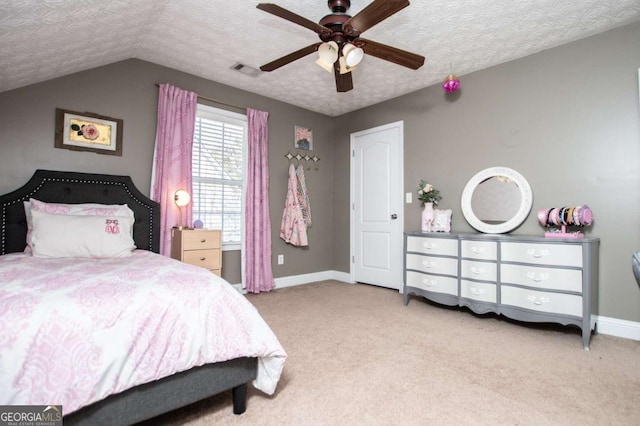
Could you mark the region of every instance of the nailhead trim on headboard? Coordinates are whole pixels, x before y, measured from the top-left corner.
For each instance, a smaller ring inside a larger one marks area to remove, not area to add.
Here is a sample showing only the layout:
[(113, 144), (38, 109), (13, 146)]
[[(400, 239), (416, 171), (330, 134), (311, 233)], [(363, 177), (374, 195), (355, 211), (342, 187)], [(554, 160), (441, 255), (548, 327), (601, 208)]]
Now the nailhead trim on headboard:
[[(136, 187), (130, 188), (133, 183), (123, 182), (122, 179), (131, 181), (129, 177), (110, 175), (99, 175), (102, 179), (93, 178), (55, 177), (47, 176), (47, 174), (67, 174), (71, 175), (83, 173), (67, 172), (53, 172), (42, 170), (37, 170), (29, 181), (22, 187), (11, 193), (0, 196), (2, 211), (2, 225), (0, 254), (7, 254), (7, 237), (9, 232), (7, 226), (7, 209), (10, 207), (28, 200), (34, 196), (49, 182), (57, 182), (73, 184), (103, 185), (108, 186), (117, 186), (125, 191), (131, 202), (127, 202), (134, 211), (136, 210), (133, 206), (133, 202), (146, 210), (149, 222), (146, 226), (148, 230), (148, 244), (149, 250), (154, 250), (154, 238), (155, 222), (154, 212), (159, 210), (159, 206), (153, 201), (143, 196), (141, 197), (134, 192), (139, 192)], [(97, 202), (107, 204), (116, 204), (108, 202), (108, 194), (104, 193), (102, 197), (96, 197), (97, 201), (91, 201), (91, 197), (88, 197), (86, 202)], [(36, 186), (31, 190), (27, 189), (35, 184)], [(143, 219), (137, 217), (136, 222)], [(111, 176), (114, 180), (108, 180)]]

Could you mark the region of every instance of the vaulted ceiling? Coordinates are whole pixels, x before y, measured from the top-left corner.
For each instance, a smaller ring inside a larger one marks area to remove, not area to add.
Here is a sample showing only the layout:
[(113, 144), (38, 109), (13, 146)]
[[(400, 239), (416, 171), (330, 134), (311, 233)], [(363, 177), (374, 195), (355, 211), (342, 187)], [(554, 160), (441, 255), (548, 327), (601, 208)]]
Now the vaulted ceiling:
[[(333, 76), (315, 64), (316, 54), (311, 54), (271, 72), (252, 77), (233, 70), (234, 64), (241, 63), (255, 68), (320, 40), (313, 31), (257, 9), (257, 0), (0, 0), (0, 92), (130, 58), (138, 58), (325, 114), (335, 116), (377, 103), (441, 82), (451, 71), (460, 76), (640, 20), (640, 0), (412, 0), (411, 5), (363, 33), (363, 37), (422, 55), (426, 59), (423, 67), (413, 70), (367, 55), (353, 73), (353, 91), (337, 93)], [(271, 0), (277, 4), (316, 23), (329, 12), (326, 0)], [(374, 0), (352, 0), (349, 15), (355, 15)]]

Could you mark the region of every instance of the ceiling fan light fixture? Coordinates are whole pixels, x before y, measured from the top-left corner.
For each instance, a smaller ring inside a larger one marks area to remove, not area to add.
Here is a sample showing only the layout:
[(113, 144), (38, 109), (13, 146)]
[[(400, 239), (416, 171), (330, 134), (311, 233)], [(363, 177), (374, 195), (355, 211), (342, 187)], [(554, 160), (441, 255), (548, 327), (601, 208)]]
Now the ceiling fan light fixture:
[(329, 41), (321, 44), (318, 49), (318, 53), (319, 57), (316, 63), (325, 69), (329, 72), (333, 72), (333, 65), (338, 59), (338, 50), (339, 48), (337, 43), (333, 41)]
[(346, 43), (342, 49), (343, 56), (346, 61), (346, 65), (349, 67), (354, 67), (358, 65), (361, 61), (364, 55), (364, 51), (362, 48), (358, 47), (351, 43)]
[(340, 64), (339, 70), (340, 74), (345, 74), (353, 71), (356, 67), (357, 66), (351, 66), (353, 67), (348, 66), (346, 62), (346, 58), (342, 55), (339, 59), (339, 66)]

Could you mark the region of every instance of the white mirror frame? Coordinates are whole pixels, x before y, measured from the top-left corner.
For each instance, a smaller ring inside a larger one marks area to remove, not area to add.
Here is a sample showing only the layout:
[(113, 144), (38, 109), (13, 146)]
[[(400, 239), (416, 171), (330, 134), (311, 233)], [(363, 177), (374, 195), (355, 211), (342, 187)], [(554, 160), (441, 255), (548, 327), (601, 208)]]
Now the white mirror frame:
[[(504, 167), (491, 167), (479, 172), (471, 178), (464, 188), (461, 199), (461, 206), (464, 217), (472, 227), (480, 232), (497, 234), (510, 232), (516, 228), (524, 222), (530, 213), (532, 206), (532, 190), (527, 180), (519, 173), (512, 169)], [(520, 190), (521, 196), (521, 203), (519, 208), (515, 215), (508, 221), (498, 224), (488, 224), (480, 220), (474, 213), (471, 206), (471, 200), (474, 191), (479, 184), (487, 179), (497, 176), (504, 176), (512, 180), (517, 185)]]

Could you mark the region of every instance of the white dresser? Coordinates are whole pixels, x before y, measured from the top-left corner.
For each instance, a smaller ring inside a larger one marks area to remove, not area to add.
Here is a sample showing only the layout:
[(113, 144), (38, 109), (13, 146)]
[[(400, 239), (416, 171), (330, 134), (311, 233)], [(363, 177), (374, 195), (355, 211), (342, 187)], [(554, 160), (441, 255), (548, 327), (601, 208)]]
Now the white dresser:
[(549, 322), (578, 326), (582, 331), (583, 347), (588, 350), (591, 333), (595, 329), (598, 303), (598, 267), (599, 239), (592, 238), (576, 239), (552, 239), (540, 237), (476, 234), (449, 234), (406, 232), (405, 237), (405, 275), (403, 292), (405, 306), (411, 294), (421, 296), (438, 303), (454, 306), (465, 306), (477, 313), (495, 312), (520, 321), (537, 322)]

